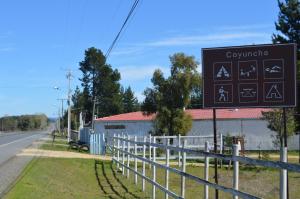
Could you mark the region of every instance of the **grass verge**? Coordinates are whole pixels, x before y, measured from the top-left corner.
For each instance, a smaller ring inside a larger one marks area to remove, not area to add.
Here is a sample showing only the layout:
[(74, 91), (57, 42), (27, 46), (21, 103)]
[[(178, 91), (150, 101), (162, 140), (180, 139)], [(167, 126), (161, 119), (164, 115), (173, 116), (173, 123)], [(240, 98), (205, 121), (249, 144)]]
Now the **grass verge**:
[[(152, 185), (146, 182), (146, 193), (141, 192), (141, 179), (138, 177), (138, 185), (134, 185), (134, 178), (131, 172), (129, 180), (116, 170), (116, 166), (107, 161), (76, 159), (40, 158), (34, 160), (26, 167), (17, 183), (5, 197), (7, 199), (22, 198), (27, 199), (44, 198), (48, 199), (57, 198), (61, 199), (70, 198), (83, 198), (87, 199), (100, 198), (124, 198), (128, 199), (135, 198), (150, 198), (152, 189)], [(240, 190), (265, 198), (278, 198), (279, 194), (279, 171), (266, 169), (257, 169), (241, 168), (240, 173)], [(289, 188), (290, 198), (298, 198), (300, 194), (300, 174), (289, 172)], [(203, 185), (200, 185), (190, 180), (186, 180), (186, 198), (203, 198)], [(232, 170), (219, 169), (219, 184), (230, 187), (232, 184)], [(170, 182), (169, 186), (173, 192), (180, 194), (180, 177), (170, 172)], [(187, 166), (187, 172), (203, 178), (203, 167)], [(165, 170), (157, 168), (157, 180), (160, 184), (164, 185)], [(225, 199), (233, 197), (229, 194), (220, 191), (220, 198)], [(157, 198), (164, 198), (164, 193), (157, 188)], [(213, 181), (213, 168), (210, 169), (210, 181)], [(147, 176), (151, 178), (151, 170), (147, 167)], [(210, 197), (213, 198), (214, 190), (210, 188)], [(141, 164), (137, 169), (141, 171)]]
[(69, 145), (67, 141), (65, 140), (55, 140), (54, 142), (50, 141), (47, 141), (44, 143), (39, 147), (40, 149), (56, 151), (65, 151), (76, 152), (85, 153), (89, 153), (88, 151), (84, 150), (80, 150), (69, 147)]

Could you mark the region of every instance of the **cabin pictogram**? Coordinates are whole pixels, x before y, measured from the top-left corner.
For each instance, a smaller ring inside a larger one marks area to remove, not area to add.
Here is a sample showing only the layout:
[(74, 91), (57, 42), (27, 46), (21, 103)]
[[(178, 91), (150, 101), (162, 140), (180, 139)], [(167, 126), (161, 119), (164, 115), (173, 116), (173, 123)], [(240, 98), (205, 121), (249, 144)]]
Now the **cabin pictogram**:
[(282, 95), (279, 91), (278, 89), (278, 85), (277, 84), (273, 84), (269, 90), (266, 96), (266, 99), (282, 99)]

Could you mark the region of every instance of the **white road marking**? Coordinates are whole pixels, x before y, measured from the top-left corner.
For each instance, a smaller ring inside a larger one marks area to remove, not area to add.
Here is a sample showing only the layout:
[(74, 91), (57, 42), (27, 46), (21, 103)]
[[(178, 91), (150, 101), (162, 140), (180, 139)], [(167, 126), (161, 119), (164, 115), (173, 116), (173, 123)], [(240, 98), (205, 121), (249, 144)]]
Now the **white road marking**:
[(38, 135), (34, 135), (27, 137), (12, 141), (12, 142), (7, 143), (0, 145), (0, 147), (3, 147), (8, 145), (11, 144), (22, 141), (23, 140), (25, 140), (35, 136), (38, 136), (39, 134)]

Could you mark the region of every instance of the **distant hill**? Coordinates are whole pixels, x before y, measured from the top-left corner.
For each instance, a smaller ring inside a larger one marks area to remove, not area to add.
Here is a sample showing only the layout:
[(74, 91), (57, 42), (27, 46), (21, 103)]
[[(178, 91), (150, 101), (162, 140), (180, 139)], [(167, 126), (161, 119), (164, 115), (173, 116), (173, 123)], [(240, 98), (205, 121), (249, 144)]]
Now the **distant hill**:
[(19, 130), (23, 131), (32, 130), (36, 130), (45, 129), (48, 125), (48, 121), (49, 123), (47, 116), (44, 114), (35, 114), (34, 115), (30, 115), (10, 116), (5, 116), (0, 118), (0, 131), (14, 131)]
[(53, 123), (57, 121), (57, 118), (53, 117), (54, 118), (50, 117), (52, 118), (49, 117), (48, 119), (49, 123)]

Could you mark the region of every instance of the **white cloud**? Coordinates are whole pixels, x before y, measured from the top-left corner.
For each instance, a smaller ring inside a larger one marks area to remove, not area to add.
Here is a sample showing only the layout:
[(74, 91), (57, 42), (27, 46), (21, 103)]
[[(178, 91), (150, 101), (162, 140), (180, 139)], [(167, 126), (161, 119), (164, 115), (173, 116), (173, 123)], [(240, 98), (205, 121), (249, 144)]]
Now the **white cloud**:
[(161, 69), (164, 74), (168, 73), (169, 68), (156, 65), (143, 65), (139, 66), (127, 66), (119, 67), (118, 70), (120, 71), (122, 80), (125, 81), (132, 81), (143, 80), (151, 78), (155, 69)]
[(9, 37), (11, 34), (12, 36), (12, 32), (11, 31), (8, 31), (0, 33), (0, 39), (4, 39)]
[(113, 51), (111, 55), (113, 56), (124, 55), (128, 55), (137, 54), (143, 51), (144, 48), (140, 46), (130, 46), (132, 47), (127, 47), (118, 49), (115, 51)]
[(234, 31), (238, 30), (240, 31), (243, 30), (252, 30), (256, 29), (254, 30), (261, 29), (267, 29), (274, 28), (274, 24), (248, 24), (244, 25), (228, 26), (224, 26), (216, 27), (216, 29), (221, 30), (229, 30), (231, 31), (236, 30)]
[(238, 33), (226, 33), (212, 34), (204, 35), (188, 36), (184, 36), (172, 37), (165, 39), (157, 41), (147, 43), (144, 45), (156, 47), (174, 46), (191, 45), (208, 44), (215, 43), (219, 43), (233, 41), (239, 39), (243, 40), (252, 38), (259, 39), (265, 39), (270, 38), (270, 35), (265, 33), (255, 32), (242, 32)]
[(10, 52), (14, 50), (16, 48), (8, 47), (2, 47), (4, 48), (0, 48), (0, 52)]
[(146, 51), (150, 49), (155, 49), (161, 47), (172, 47), (200, 45), (206, 46), (217, 45), (242, 45), (258, 43), (269, 43), (270, 41), (271, 33), (268, 31), (274, 26), (271, 24), (241, 24), (243, 25), (229, 26), (223, 25), (225, 26), (212, 27), (212, 30), (206, 34), (203, 34), (203, 30), (192, 30), (194, 31), (185, 30), (184, 32), (177, 30), (172, 30), (167, 33), (171, 36), (164, 38), (160, 38), (156, 40), (151, 41), (140, 42), (128, 44), (123, 43), (123, 47), (117, 48), (112, 53), (113, 56), (120, 56), (137, 55), (142, 54)]

